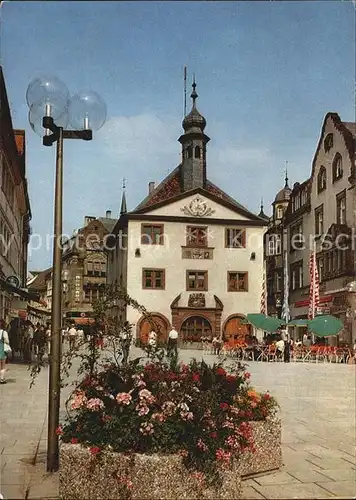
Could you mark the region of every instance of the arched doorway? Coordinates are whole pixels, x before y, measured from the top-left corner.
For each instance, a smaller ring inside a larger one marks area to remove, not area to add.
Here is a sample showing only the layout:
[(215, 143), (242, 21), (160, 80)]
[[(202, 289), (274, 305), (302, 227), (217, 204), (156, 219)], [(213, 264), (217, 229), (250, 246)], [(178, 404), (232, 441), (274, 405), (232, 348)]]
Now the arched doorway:
[(163, 342), (164, 344), (167, 340), (168, 336), (169, 322), (166, 317), (158, 313), (151, 313), (149, 317), (142, 317), (139, 321), (137, 326), (138, 332), (138, 338), (144, 343), (148, 343), (148, 337), (149, 333), (153, 330), (157, 333), (157, 338), (159, 343)]
[(225, 341), (231, 343), (239, 341), (245, 341), (247, 336), (251, 335), (251, 325), (245, 324), (245, 320), (243, 316), (237, 315), (233, 315), (228, 317), (224, 324), (223, 331)]
[(205, 318), (201, 316), (191, 316), (183, 321), (180, 332), (181, 338), (183, 341), (192, 342), (200, 342), (202, 337), (212, 337), (212, 328), (210, 322)]

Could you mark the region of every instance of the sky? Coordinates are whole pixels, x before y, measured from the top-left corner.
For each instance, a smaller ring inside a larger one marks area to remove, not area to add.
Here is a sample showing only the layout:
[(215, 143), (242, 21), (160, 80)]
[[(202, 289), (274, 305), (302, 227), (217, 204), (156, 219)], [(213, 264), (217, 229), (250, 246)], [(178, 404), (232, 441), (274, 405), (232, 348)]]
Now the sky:
[[(126, 195), (130, 211), (147, 195), (149, 181), (160, 181), (179, 164), (181, 149), (177, 139), (181, 135), (184, 106), (183, 67), (187, 66), (189, 85), (195, 72), (198, 96), (197, 107), (207, 120), (206, 132), (210, 139), (207, 154), (208, 178), (253, 212), (258, 213), (262, 196), (268, 215), (275, 195), (283, 186), (286, 160), (290, 185), (308, 178), (325, 113), (330, 111), (338, 113), (343, 121), (354, 121), (355, 47), (355, 2), (341, 1), (193, 2), (117, 2), (33, 1), (3, 2), (0, 11), (0, 57), (8, 93), (14, 128), (26, 129), (27, 172), (32, 213), (32, 238), (29, 251), (29, 270), (42, 269), (50, 266), (52, 256), (51, 245), (44, 243), (53, 232), (53, 208), (55, 147), (45, 147), (29, 125), (25, 94), (29, 82), (40, 73), (55, 75), (66, 83), (72, 95), (83, 89), (95, 90), (105, 100), (108, 112), (105, 125), (94, 134), (93, 141), (64, 141), (64, 233), (69, 234), (83, 226), (84, 215), (104, 216), (107, 209), (118, 217), (122, 193), (122, 179), (126, 178)], [(192, 106), (188, 98), (187, 110)]]

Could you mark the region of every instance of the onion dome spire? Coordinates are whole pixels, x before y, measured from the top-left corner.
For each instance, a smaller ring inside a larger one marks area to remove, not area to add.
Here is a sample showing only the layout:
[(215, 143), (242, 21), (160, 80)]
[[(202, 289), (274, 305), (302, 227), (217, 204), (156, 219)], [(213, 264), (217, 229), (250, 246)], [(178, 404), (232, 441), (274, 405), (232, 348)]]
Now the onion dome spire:
[(193, 101), (192, 108), (190, 112), (184, 119), (182, 125), (185, 132), (203, 132), (206, 126), (206, 122), (205, 118), (201, 115), (196, 106), (196, 99), (199, 97), (196, 91), (196, 87), (195, 76), (194, 77), (192, 87), (193, 89), (190, 97), (191, 97)]

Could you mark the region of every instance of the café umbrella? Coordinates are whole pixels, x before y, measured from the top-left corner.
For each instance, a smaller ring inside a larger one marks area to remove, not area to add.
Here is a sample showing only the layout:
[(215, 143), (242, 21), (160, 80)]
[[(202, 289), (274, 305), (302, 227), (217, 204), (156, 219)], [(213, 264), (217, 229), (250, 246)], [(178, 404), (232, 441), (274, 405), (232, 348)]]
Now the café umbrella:
[(308, 326), (309, 331), (316, 335), (321, 337), (334, 336), (338, 335), (344, 326), (341, 320), (331, 315), (320, 315), (322, 316), (317, 316), (312, 320), (309, 321)]
[(261, 313), (253, 313), (251, 314), (247, 314), (246, 319), (248, 323), (252, 324), (255, 328), (266, 331), (271, 333), (277, 331), (281, 326), (285, 324), (283, 320), (276, 318), (267, 316)]

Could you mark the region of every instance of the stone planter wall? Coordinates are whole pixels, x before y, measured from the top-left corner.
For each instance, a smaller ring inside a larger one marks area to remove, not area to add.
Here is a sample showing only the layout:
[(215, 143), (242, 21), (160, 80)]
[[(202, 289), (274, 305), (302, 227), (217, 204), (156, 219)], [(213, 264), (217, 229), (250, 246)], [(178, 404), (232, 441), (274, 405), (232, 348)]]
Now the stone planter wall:
[[(281, 422), (279, 416), (266, 421), (256, 422), (251, 422), (256, 452), (244, 452), (231, 471), (223, 471), (223, 487), (217, 490), (199, 489), (196, 481), (192, 479), (182, 462), (182, 458), (177, 455), (142, 455), (136, 454), (128, 455), (106, 451), (95, 457), (91, 455), (88, 449), (79, 445), (61, 444), (60, 457), (59, 488), (60, 498), (68, 500), (79, 500), (120, 499), (129, 498), (133, 500), (190, 499), (241, 499), (241, 476), (247, 476), (275, 470), (282, 466), (281, 438)], [(123, 488), (120, 479), (126, 478), (133, 482), (128, 496)]]
[(248, 451), (242, 454), (239, 460), (238, 471), (242, 477), (260, 473), (267, 472), (278, 469), (282, 466), (281, 429), (281, 421), (279, 415), (273, 418), (263, 421), (249, 422), (252, 426), (255, 452)]
[[(95, 457), (90, 454), (89, 450), (80, 445), (62, 444), (60, 452), (59, 493), (61, 499), (70, 500), (97, 500), (122, 499), (143, 500), (156, 500), (167, 499), (172, 500), (189, 499), (241, 499), (241, 478), (236, 470), (223, 472), (223, 486), (217, 490), (213, 489), (200, 489), (197, 482), (191, 477), (182, 462), (182, 458), (177, 455), (141, 455), (137, 454), (127, 455), (105, 451)], [(125, 491), (120, 480), (123, 476), (132, 481), (132, 488)]]

